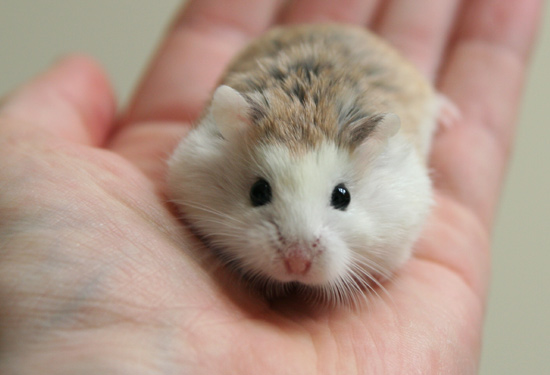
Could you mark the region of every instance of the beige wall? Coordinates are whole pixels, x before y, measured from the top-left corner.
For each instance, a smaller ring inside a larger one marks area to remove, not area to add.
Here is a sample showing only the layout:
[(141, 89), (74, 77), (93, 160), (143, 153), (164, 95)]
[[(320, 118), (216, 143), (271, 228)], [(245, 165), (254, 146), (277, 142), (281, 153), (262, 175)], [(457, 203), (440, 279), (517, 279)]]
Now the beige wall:
[[(544, 27), (526, 91), (516, 149), (495, 233), (492, 289), (485, 333), (482, 374), (550, 374), (550, 243), (550, 119), (550, 27)], [(170, 14), (179, 6), (177, 0), (149, 1), (117, 0), (72, 1), (68, 0), (0, 0), (0, 94), (42, 69), (60, 56), (71, 51), (81, 51), (91, 54), (102, 62), (110, 74), (120, 97), (127, 97), (161, 34)], [(546, 10), (545, 18), (550, 21), (550, 11)]]
[(550, 6), (545, 8), (544, 21), (528, 79), (521, 114), (517, 140), (494, 236), (492, 285), (484, 339), (484, 349), (481, 374), (550, 374), (550, 118), (549, 114), (550, 108)]

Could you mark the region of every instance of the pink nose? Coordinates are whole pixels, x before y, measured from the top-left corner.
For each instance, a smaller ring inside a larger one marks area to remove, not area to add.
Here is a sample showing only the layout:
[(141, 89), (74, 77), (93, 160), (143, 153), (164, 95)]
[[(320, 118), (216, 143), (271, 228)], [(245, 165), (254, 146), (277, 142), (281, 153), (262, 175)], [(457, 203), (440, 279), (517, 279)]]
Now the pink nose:
[(284, 257), (284, 262), (287, 272), (291, 274), (302, 275), (306, 274), (309, 270), (311, 266), (311, 255), (308, 254), (302, 251), (294, 251)]

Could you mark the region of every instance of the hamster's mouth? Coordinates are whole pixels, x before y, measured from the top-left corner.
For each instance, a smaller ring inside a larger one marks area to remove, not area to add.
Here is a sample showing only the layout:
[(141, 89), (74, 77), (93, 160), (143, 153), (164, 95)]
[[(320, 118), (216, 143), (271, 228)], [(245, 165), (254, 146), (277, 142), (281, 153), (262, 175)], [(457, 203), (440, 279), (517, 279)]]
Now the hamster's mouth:
[(199, 235), (202, 242), (212, 251), (212, 255), (219, 260), (224, 268), (245, 282), (246, 286), (254, 290), (269, 300), (290, 297), (322, 305), (356, 307), (362, 305), (367, 296), (379, 294), (376, 289), (380, 289), (387, 294), (379, 279), (373, 275), (368, 277), (361, 277), (356, 274), (347, 274), (340, 276), (333, 280), (315, 280), (315, 264), (297, 264), (290, 265), (290, 272), (281, 260), (281, 266), (277, 275), (282, 275), (289, 278), (282, 280), (261, 270), (252, 270), (246, 266), (242, 259), (233, 258), (228, 255), (227, 251), (213, 245)]
[(276, 295), (282, 292), (286, 293), (299, 290), (324, 288), (327, 284), (313, 281), (307, 271), (312, 265), (302, 265), (298, 266), (294, 265), (294, 267), (304, 267), (301, 274), (297, 274), (287, 273), (283, 274), (284, 279), (270, 275), (264, 271), (256, 270), (251, 270), (244, 266), (242, 261), (238, 259), (229, 259), (222, 255), (220, 259), (230, 271), (235, 273), (244, 280), (248, 284), (254, 288), (271, 295)]
[(308, 283), (297, 280), (282, 281), (268, 275), (263, 272), (246, 270), (242, 263), (237, 260), (227, 260), (224, 265), (228, 271), (233, 273), (243, 281), (245, 285), (269, 301), (289, 298), (294, 299), (315, 305), (334, 307), (343, 306), (349, 308), (355, 308), (364, 305), (367, 298), (374, 295), (376, 297), (379, 293), (376, 289), (381, 289), (383, 293), (387, 293), (379, 281), (354, 277), (349, 275), (336, 280), (323, 283)]

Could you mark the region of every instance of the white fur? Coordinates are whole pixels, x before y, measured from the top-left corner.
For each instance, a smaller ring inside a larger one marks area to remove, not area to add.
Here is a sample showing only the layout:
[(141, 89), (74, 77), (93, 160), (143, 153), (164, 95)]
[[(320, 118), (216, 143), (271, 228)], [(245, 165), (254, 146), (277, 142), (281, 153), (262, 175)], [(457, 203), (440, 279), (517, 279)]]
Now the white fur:
[[(294, 155), (283, 145), (264, 145), (247, 148), (242, 139), (227, 140), (222, 138), (211, 114), (181, 142), (170, 161), (168, 182), (174, 202), (179, 206), (186, 221), (214, 248), (218, 250), (226, 261), (235, 261), (243, 272), (282, 282), (295, 281), (322, 288), (342, 287), (345, 293), (357, 287), (347, 285), (353, 276), (371, 278), (375, 276), (388, 276), (410, 256), (411, 250), (431, 205), (431, 187), (426, 168), (411, 145), (399, 133), (388, 140), (381, 152), (367, 159), (361, 147), (353, 154), (328, 142), (298, 157)], [(318, 240), (320, 252), (313, 258), (311, 269), (304, 275), (292, 275), (286, 271), (280, 254), (286, 243), (308, 245)], [(264, 178), (271, 184), (273, 195), (271, 203), (258, 207), (251, 206), (249, 195), (250, 187), (259, 177)], [(331, 193), (338, 183), (344, 183), (350, 191), (352, 201), (344, 212), (330, 206)]]

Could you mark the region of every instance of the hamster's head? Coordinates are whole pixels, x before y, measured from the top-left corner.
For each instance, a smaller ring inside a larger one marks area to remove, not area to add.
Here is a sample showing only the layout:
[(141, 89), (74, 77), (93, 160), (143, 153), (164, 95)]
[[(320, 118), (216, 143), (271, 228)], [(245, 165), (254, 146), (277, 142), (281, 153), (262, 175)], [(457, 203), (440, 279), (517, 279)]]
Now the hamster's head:
[[(317, 290), (330, 300), (345, 300), (380, 277), (387, 277), (408, 258), (430, 206), (431, 187), (425, 168), (411, 145), (398, 134), (399, 120), (396, 115), (378, 115), (339, 129), (335, 124), (325, 129), (315, 123), (316, 119), (299, 118), (310, 123), (305, 129), (289, 122), (297, 116), (291, 108), (304, 103), (293, 103), (262, 119), (253, 114), (254, 98), (247, 98), (227, 86), (221, 86), (215, 93), (209, 112), (181, 143), (170, 160), (168, 181), (171, 197), (180, 210), (184, 220), (221, 259), (248, 279), (261, 281), (265, 285), (293, 283)], [(266, 99), (272, 106), (277, 97)]]

